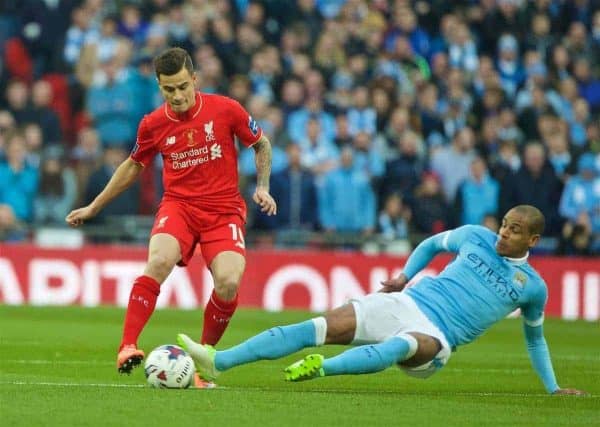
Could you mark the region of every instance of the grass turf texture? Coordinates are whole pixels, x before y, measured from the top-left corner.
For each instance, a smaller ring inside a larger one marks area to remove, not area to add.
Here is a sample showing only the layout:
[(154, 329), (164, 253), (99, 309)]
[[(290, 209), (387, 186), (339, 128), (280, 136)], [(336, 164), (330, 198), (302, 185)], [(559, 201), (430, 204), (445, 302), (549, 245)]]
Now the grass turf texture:
[[(600, 332), (598, 323), (570, 322), (546, 319), (545, 328), (559, 384), (588, 391), (592, 395), (586, 397), (548, 396), (531, 368), (525, 348), (520, 319), (507, 319), (497, 325), (475, 343), (460, 349), (442, 371), (425, 381), (407, 377), (396, 368), (370, 375), (325, 378), (301, 383), (285, 383), (282, 368), (315, 350), (308, 349), (281, 360), (260, 362), (236, 368), (221, 375), (216, 390), (157, 390), (146, 387), (142, 368), (137, 368), (131, 376), (118, 376), (115, 366), (115, 352), (121, 332), (123, 310), (112, 308), (81, 309), (77, 307), (45, 308), (0, 306), (0, 425), (5, 426), (110, 426), (115, 425), (138, 426), (173, 425), (191, 422), (195, 425), (217, 426), (400, 425), (573, 425), (591, 426), (600, 423)], [(186, 332), (193, 337), (200, 335), (201, 311), (162, 310), (155, 312), (139, 343), (146, 352), (161, 344), (174, 343), (176, 332)], [(307, 319), (311, 315), (300, 312), (268, 313), (254, 310), (238, 310), (218, 348), (228, 347), (268, 327)], [(345, 347), (333, 346), (318, 350), (329, 356), (341, 352)]]

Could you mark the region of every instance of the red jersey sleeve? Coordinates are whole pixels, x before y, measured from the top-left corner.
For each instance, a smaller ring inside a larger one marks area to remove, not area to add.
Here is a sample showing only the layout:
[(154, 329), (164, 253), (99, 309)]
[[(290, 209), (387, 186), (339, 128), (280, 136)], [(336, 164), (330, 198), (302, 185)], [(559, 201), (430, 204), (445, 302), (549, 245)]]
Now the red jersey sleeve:
[(230, 109), (233, 131), (243, 145), (249, 147), (256, 143), (261, 138), (263, 133), (257, 122), (250, 115), (237, 101), (231, 100), (230, 105)]
[(147, 120), (147, 115), (141, 121), (138, 129), (136, 143), (130, 154), (131, 159), (143, 165), (144, 167), (151, 163), (158, 151), (151, 132), (148, 127)]

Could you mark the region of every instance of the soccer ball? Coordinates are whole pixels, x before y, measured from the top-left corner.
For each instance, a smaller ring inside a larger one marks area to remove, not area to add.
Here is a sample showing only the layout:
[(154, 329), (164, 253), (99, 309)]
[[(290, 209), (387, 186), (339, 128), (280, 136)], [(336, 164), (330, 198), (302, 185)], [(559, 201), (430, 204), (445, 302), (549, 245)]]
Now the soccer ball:
[(148, 384), (155, 388), (187, 388), (192, 384), (195, 371), (195, 366), (192, 358), (185, 350), (176, 345), (169, 344), (160, 346), (154, 349), (148, 356), (145, 363), (145, 374)]

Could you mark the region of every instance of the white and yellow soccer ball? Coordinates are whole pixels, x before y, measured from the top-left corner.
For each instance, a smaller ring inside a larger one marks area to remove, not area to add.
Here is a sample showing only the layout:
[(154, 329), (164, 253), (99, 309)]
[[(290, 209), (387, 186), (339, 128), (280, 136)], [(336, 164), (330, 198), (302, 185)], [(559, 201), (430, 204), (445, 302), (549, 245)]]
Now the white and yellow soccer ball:
[(187, 388), (192, 385), (195, 371), (195, 367), (194, 362), (190, 355), (182, 348), (176, 345), (167, 344), (158, 347), (151, 351), (145, 362), (145, 375), (149, 385), (156, 388)]

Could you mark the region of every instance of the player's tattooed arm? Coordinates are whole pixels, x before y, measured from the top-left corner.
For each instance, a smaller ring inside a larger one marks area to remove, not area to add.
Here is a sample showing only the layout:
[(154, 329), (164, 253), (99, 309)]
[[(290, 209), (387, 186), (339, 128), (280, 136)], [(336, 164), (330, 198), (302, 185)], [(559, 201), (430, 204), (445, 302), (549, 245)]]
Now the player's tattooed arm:
[(269, 193), (269, 182), (270, 178), (272, 153), (270, 141), (263, 135), (258, 142), (253, 145), (255, 152), (255, 158), (257, 173), (257, 186), (252, 199), (261, 207), (261, 211), (269, 215), (275, 215), (277, 212), (277, 206), (275, 201)]
[(267, 137), (263, 135), (253, 146), (255, 153), (255, 159), (257, 174), (257, 186), (266, 189), (268, 192), (269, 186), (269, 182), (271, 171), (272, 151), (270, 142)]

